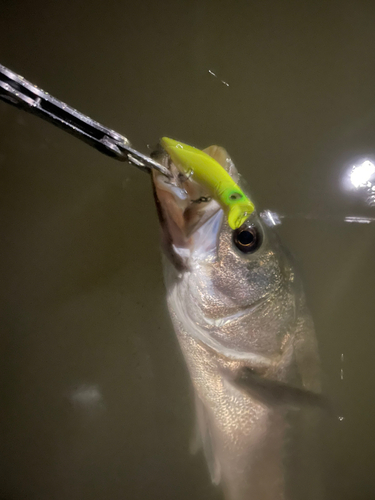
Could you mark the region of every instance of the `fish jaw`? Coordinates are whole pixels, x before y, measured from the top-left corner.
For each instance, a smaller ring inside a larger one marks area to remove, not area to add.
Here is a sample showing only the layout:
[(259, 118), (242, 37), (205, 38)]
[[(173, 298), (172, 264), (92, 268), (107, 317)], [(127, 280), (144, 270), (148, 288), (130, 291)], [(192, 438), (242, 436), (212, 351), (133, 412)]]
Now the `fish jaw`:
[(203, 261), (207, 259), (214, 259), (217, 249), (218, 237), (223, 220), (223, 212), (219, 204), (212, 199), (205, 188), (183, 175), (165, 155), (158, 160), (170, 169), (172, 177), (168, 178), (156, 171), (152, 172), (153, 189), (162, 233), (162, 247), (167, 257), (178, 270), (187, 269), (199, 261)]

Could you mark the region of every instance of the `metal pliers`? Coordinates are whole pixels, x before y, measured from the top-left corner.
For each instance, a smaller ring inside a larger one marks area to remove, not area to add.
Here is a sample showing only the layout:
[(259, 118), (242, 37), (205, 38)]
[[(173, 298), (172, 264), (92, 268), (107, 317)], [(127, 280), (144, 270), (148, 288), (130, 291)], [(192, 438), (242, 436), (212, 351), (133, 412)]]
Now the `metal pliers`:
[(155, 169), (164, 175), (170, 176), (168, 169), (158, 163), (149, 157), (132, 148), (128, 139), (120, 134), (104, 126), (52, 96), (7, 68), (0, 64), (0, 99), (19, 108), (36, 115), (77, 137), (101, 152), (120, 161), (126, 161), (144, 171)]

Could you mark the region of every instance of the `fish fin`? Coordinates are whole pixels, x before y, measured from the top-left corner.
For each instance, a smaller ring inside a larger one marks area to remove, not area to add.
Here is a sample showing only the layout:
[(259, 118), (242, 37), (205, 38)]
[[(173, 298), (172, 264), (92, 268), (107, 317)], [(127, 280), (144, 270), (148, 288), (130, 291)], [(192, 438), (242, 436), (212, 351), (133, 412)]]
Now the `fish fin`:
[(206, 460), (211, 478), (213, 484), (218, 485), (221, 479), (221, 469), (219, 461), (217, 459), (214, 448), (212, 439), (211, 428), (209, 417), (203, 403), (196, 394), (195, 398), (196, 418), (196, 426), (193, 438), (189, 449), (195, 454), (202, 447)]
[(318, 393), (302, 388), (292, 386), (280, 381), (268, 379), (255, 373), (250, 367), (242, 367), (236, 374), (231, 382), (238, 388), (263, 404), (270, 406), (274, 406), (279, 405), (284, 406), (290, 409), (299, 410), (306, 407), (312, 407), (326, 410), (330, 410), (330, 404), (324, 396)]

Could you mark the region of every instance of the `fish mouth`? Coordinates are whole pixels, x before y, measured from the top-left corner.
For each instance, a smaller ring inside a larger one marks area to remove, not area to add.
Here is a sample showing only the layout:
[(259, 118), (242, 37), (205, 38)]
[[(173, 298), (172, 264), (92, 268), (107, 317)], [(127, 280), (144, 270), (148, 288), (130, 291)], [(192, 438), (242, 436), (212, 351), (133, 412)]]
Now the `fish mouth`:
[[(155, 201), (162, 233), (162, 244), (164, 252), (178, 270), (186, 269), (193, 256), (200, 259), (214, 256), (216, 251), (218, 234), (221, 226), (223, 213), (219, 204), (212, 198), (206, 189), (181, 172), (173, 162), (170, 157), (160, 146), (152, 155), (153, 158), (168, 169), (170, 173), (169, 177), (163, 175), (156, 170), (152, 170), (152, 178)], [(204, 151), (209, 154), (225, 158), (223, 148), (212, 146)]]

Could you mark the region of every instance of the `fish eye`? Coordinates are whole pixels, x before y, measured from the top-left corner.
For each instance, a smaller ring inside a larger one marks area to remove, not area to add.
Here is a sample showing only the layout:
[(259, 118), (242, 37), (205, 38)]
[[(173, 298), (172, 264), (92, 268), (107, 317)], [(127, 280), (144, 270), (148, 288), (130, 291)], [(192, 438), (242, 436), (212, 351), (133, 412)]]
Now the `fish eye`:
[(261, 234), (256, 226), (248, 226), (244, 227), (241, 227), (234, 231), (233, 232), (233, 241), (235, 245), (241, 252), (245, 253), (249, 253), (253, 252), (259, 248), (261, 241)]

